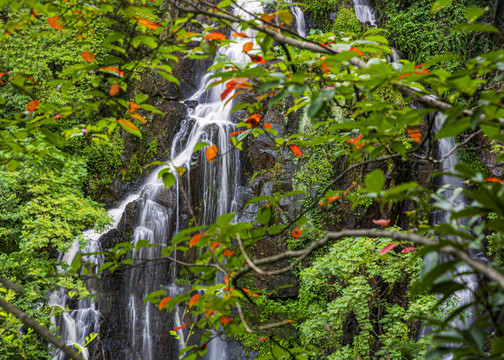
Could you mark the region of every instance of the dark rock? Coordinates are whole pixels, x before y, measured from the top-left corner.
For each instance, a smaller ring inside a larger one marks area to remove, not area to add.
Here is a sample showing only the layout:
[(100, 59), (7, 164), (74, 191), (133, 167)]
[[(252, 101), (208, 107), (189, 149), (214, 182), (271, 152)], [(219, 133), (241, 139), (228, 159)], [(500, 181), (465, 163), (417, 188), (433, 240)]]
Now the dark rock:
[(184, 104), (188, 107), (192, 109), (196, 108), (197, 104), (198, 106), (198, 101), (194, 100), (188, 100), (184, 101)]

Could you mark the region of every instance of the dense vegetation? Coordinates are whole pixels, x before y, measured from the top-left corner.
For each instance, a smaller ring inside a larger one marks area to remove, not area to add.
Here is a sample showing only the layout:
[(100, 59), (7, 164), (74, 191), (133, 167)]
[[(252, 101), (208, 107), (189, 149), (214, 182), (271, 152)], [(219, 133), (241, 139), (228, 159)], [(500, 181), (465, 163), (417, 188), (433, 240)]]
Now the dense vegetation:
[[(172, 299), (161, 289), (145, 299), (170, 312), (179, 304), (186, 306), (193, 319), (190, 328), (200, 327), (202, 338), (183, 350), (189, 360), (205, 353), (207, 340), (220, 335), (242, 340), (247, 350), (258, 351), (263, 358), (322, 359), (435, 359), (452, 352), (456, 359), (500, 359), (504, 344), (502, 252), (504, 188), (494, 167), (502, 158), (504, 51), (499, 15), (503, 13), (501, 1), (486, 9), (481, 1), (375, 1), (381, 31), (359, 23), (349, 1), (321, 0), (306, 2), (306, 14), (316, 26), (303, 43), (287, 28), (293, 18), (284, 2), (271, 3), (253, 20), (238, 19), (229, 9), (232, 0), (217, 4), (167, 1), (87, 4), (71, 0), (50, 2), (0, 1), (0, 23), (6, 32), (0, 36), (0, 261), (1, 298), (49, 328), (50, 318), (63, 310), (49, 307), (46, 293), (58, 285), (76, 291), (81, 297), (89, 296), (80, 278), (81, 256), (71, 268), (57, 259), (78, 239), (83, 247), (82, 231), (91, 227), (102, 231), (110, 221), (100, 201), (114, 202), (118, 195), (112, 189), (113, 182), (134, 180), (148, 163), (162, 154), (149, 126), (154, 114), (167, 115), (154, 107), (155, 101), (138, 90), (145, 74), (155, 72), (166, 81), (179, 85), (181, 77), (174, 69), (179, 61), (215, 58), (213, 78), (227, 86), (221, 97), (226, 102), (237, 89), (251, 96), (235, 102), (235, 110), (246, 110), (230, 140), (242, 152), (262, 144), (251, 139), (271, 138), (278, 152), (273, 167), (251, 175), (251, 181), (267, 172), (274, 191), (248, 201), (258, 207), (254, 222), (235, 223), (233, 214), (223, 214), (216, 223), (199, 225), (197, 216), (162, 249), (163, 256), (185, 266), (179, 282), (191, 290)], [(12, 359), (51, 358), (48, 337), (33, 330), (7, 310), (0, 313), (0, 357)], [(433, 156), (438, 139), (454, 137), (470, 152), (459, 155), (460, 164), (450, 172), (465, 182), (466, 189), (437, 188), (435, 167), (443, 168)], [(274, 272), (289, 272), (299, 281), (297, 296), (281, 298), (279, 290), (256, 287), (258, 277), (274, 277)], [(124, 257), (134, 246), (123, 242), (103, 253), (107, 273), (124, 269), (133, 262)], [(456, 293), (467, 285), (454, 280), (462, 263), (479, 279), (470, 304), (460, 304)], [(291, 266), (256, 251), (264, 239), (284, 245)], [(251, 60), (247, 63), (236, 63), (218, 48), (246, 37), (243, 51)], [(214, 144), (200, 144), (195, 151), (204, 151), (209, 162), (225, 157)], [(185, 178), (185, 168), (161, 173), (166, 187), (174, 186), (176, 177)], [(390, 42), (408, 59), (394, 64), (386, 63)], [(282, 187), (285, 167), (295, 164), (289, 191)], [(434, 135), (434, 113), (443, 111), (447, 119)], [(450, 223), (434, 223), (434, 212), (448, 214)], [(487, 257), (489, 265), (471, 257), (474, 248)], [(462, 192), (468, 199), (462, 207), (456, 199)], [(423, 108), (406, 106), (413, 100), (423, 103)], [(185, 254), (183, 259), (171, 257), (175, 250)], [(480, 159), (481, 152), (489, 154), (483, 164)]]

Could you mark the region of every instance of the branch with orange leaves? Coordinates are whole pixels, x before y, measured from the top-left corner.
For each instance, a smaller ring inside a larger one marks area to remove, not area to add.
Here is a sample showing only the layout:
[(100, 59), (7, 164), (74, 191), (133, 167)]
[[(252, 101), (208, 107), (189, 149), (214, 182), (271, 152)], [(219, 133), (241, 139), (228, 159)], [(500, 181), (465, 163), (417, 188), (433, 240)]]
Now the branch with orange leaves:
[[(337, 232), (329, 232), (320, 240), (313, 243), (308, 247), (304, 249), (293, 251), (286, 251), (276, 255), (264, 258), (258, 259), (253, 262), (254, 267), (246, 263), (233, 277), (234, 281), (254, 269), (264, 265), (273, 264), (283, 260), (297, 258), (294, 263), (284, 268), (269, 272), (269, 274), (280, 274), (288, 271), (314, 251), (326, 245), (331, 240), (340, 240), (344, 238), (363, 236), (371, 238), (389, 238), (395, 240), (411, 242), (418, 245), (429, 246), (438, 245), (438, 242), (431, 239), (429, 237), (412, 234), (373, 229), (359, 229), (355, 230), (344, 230)], [(465, 252), (449, 245), (440, 248), (438, 251), (451, 255), (465, 262), (475, 270), (480, 273), (485, 275), (490, 279), (494, 281), (504, 290), (504, 275), (494, 268), (482, 262), (475, 259)], [(263, 274), (267, 273), (261, 270)]]
[[(264, 25), (260, 26), (252, 21), (247, 21), (247, 25), (253, 29), (271, 36), (278, 43), (290, 45), (305, 50), (332, 55), (345, 51), (309, 41), (303, 38), (299, 40), (295, 38), (282, 35), (278, 30), (287, 31), (292, 34), (291, 30), (279, 25), (269, 22), (265, 22), (261, 19)], [(187, 13), (198, 14), (205, 15), (234, 23), (246, 22), (242, 18), (212, 4), (203, 0), (198, 3), (195, 3), (189, 0), (179, 0), (186, 5), (181, 5), (177, 0), (167, 0), (178, 9)], [(425, 106), (443, 111), (450, 109), (454, 106), (446, 102), (442, 101), (431, 95), (424, 95), (420, 90), (404, 85), (399, 87), (400, 92), (413, 100), (421, 103)], [(349, 63), (359, 68), (368, 68), (371, 66), (361, 59), (354, 57), (349, 60)], [(461, 110), (461, 116), (473, 117), (474, 113), (469, 110)], [(501, 128), (504, 128), (504, 118), (497, 118)], [(480, 114), (480, 121), (485, 120), (485, 114)], [(202, 4), (208, 8), (199, 7), (198, 4)], [(300, 36), (294, 33), (298, 38)]]

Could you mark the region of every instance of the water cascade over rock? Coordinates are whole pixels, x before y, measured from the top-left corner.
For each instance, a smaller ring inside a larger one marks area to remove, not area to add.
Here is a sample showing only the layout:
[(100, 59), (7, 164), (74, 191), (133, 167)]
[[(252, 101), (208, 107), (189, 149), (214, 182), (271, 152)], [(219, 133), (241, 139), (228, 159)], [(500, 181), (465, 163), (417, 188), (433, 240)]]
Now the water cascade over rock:
[[(94, 252), (110, 248), (123, 241), (129, 241), (135, 244), (142, 240), (154, 244), (167, 244), (175, 233), (188, 225), (190, 217), (186, 201), (180, 190), (183, 186), (200, 224), (209, 224), (215, 221), (222, 213), (238, 211), (236, 197), (239, 182), (240, 166), (238, 150), (232, 148), (228, 139), (235, 126), (231, 119), (232, 102), (225, 105), (220, 96), (225, 89), (225, 83), (205, 90), (213, 81), (208, 74), (203, 77), (197, 92), (189, 100), (191, 106), (171, 144), (169, 162), (172, 168), (184, 166), (187, 170), (178, 183), (166, 190), (158, 177), (159, 167), (109, 213), (114, 220), (108, 232), (102, 235), (91, 231), (84, 235), (89, 241), (83, 252)], [(91, 291), (100, 294), (96, 303), (89, 300), (84, 300), (72, 303), (63, 288), (50, 294), (50, 304), (62, 307), (69, 305), (73, 310), (64, 314), (62, 318), (54, 321), (60, 328), (60, 334), (68, 344), (81, 344), (92, 331), (98, 333), (98, 339), (94, 341), (84, 355), (86, 359), (135, 360), (177, 359), (181, 344), (168, 332), (182, 323), (181, 312), (161, 311), (142, 299), (151, 292), (163, 287), (171, 297), (188, 290), (176, 284), (177, 267), (164, 261), (148, 261), (161, 257), (159, 246), (128, 254), (142, 265), (111, 274), (104, 273), (97, 282), (89, 285)], [(220, 49), (220, 53), (226, 55), (235, 62), (244, 62), (249, 60), (242, 50), (245, 39), (238, 39), (226, 49)], [(207, 360), (220, 360), (226, 358), (226, 343), (215, 339), (208, 345)], [(194, 154), (194, 146), (201, 141), (218, 146), (219, 156), (211, 164), (204, 158), (204, 150)], [(238, 5), (247, 7), (250, 12), (261, 12), (260, 2), (239, 1)], [(77, 241), (62, 259), (70, 263), (80, 250)], [(53, 360), (63, 360), (66, 356), (56, 351)], [(88, 258), (98, 266), (102, 260), (98, 257)], [(243, 17), (248, 16), (237, 7), (235, 13)], [(182, 343), (186, 335), (180, 330), (178, 334)], [(181, 254), (172, 254), (177, 258)]]

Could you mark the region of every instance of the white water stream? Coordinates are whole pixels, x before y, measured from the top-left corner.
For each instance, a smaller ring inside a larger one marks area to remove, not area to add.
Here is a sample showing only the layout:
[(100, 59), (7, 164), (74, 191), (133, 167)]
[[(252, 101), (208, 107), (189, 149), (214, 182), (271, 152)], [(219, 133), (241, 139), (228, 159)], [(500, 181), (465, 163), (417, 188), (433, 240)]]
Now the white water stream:
[[(190, 199), (201, 201), (202, 209), (199, 218), (201, 224), (211, 224), (223, 213), (237, 211), (236, 191), (239, 181), (239, 157), (236, 149), (232, 149), (229, 140), (229, 133), (234, 130), (234, 124), (231, 120), (232, 101), (225, 106), (219, 95), (226, 89), (224, 83), (205, 91), (214, 80), (208, 74), (203, 77), (198, 90), (189, 100), (198, 101), (198, 105), (182, 124), (171, 145), (171, 164), (176, 167), (183, 166), (187, 167), (187, 192)], [(179, 183), (166, 190), (156, 174), (163, 168), (159, 166), (134, 193), (130, 194), (113, 209), (109, 210), (109, 215), (114, 219), (111, 228), (117, 227), (128, 205), (136, 201), (138, 205), (135, 217), (135, 227), (131, 239), (134, 244), (142, 239), (156, 244), (169, 242), (169, 235), (177, 232), (182, 221), (180, 206), (185, 206), (185, 201), (179, 192)], [(149, 303), (145, 303), (141, 300), (159, 286), (156, 275), (141, 268), (132, 269), (129, 277), (130, 295), (128, 302), (128, 312), (129, 324), (119, 324), (119, 326), (128, 326), (129, 359), (157, 360), (156, 350), (163, 345), (157, 336), (159, 327), (152, 316), (158, 310)], [(60, 327), (60, 334), (67, 344), (82, 344), (88, 335), (99, 330), (100, 311), (95, 304), (89, 300), (80, 300), (76, 310), (64, 313), (61, 318), (55, 321)], [(220, 48), (219, 52), (228, 56), (233, 62), (245, 62), (249, 60), (242, 48), (247, 39), (239, 39), (227, 48)], [(193, 148), (201, 141), (216, 145), (220, 156), (210, 165), (203, 156), (204, 150), (193, 156)], [(220, 360), (226, 357), (226, 342), (215, 340), (209, 344), (206, 360)], [(83, 235), (89, 241), (83, 252), (94, 252), (102, 250), (99, 239), (102, 234), (87, 230)], [(69, 301), (66, 289), (59, 289), (48, 296), (51, 305), (64, 308)], [(159, 248), (156, 247), (129, 254), (139, 261), (159, 256)], [(185, 290), (175, 285), (176, 268), (174, 266), (170, 276), (170, 285), (166, 287), (169, 296), (173, 297)], [(156, 200), (167, 190), (169, 196), (176, 199), (174, 208), (165, 208)], [(80, 250), (77, 240), (68, 252), (60, 259), (70, 264)], [(259, 13), (262, 9), (260, 2), (249, 2), (243, 0), (237, 2), (251, 12)], [(174, 327), (182, 325), (181, 314), (175, 310)], [(187, 335), (183, 330), (178, 330), (181, 347)], [(61, 352), (56, 351), (53, 360), (61, 360), (65, 358)], [(234, 13), (245, 18), (249, 16), (237, 7)], [(202, 199), (194, 199), (190, 189), (196, 189)], [(102, 262), (98, 256), (89, 259), (98, 265)], [(197, 165), (193, 173), (191, 164), (197, 159)], [(87, 359), (89, 355), (86, 350), (83, 355)], [(244, 31), (252, 36), (251, 30)]]

